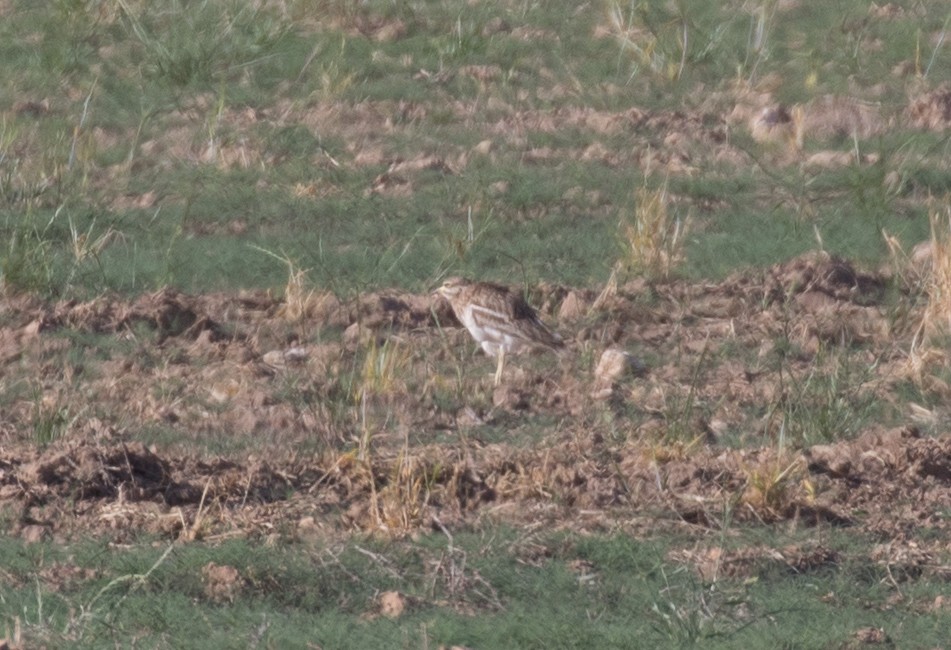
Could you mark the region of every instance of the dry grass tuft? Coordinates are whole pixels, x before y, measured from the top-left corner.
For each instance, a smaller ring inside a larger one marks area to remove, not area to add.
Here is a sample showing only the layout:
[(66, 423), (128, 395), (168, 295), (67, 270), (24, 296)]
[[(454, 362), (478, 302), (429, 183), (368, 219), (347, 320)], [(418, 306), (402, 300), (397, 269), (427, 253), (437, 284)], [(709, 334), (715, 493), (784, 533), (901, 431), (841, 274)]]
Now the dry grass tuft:
[(288, 267), (288, 278), (284, 292), (284, 303), (278, 311), (279, 316), (291, 322), (299, 322), (308, 314), (316, 299), (315, 290), (306, 288), (306, 279), (308, 270), (299, 268), (289, 258), (282, 258)]
[(943, 382), (932, 376), (932, 371), (947, 366), (948, 356), (946, 347), (951, 335), (951, 207), (945, 207), (943, 211), (933, 208), (930, 212), (930, 239), (922, 246), (916, 247), (911, 256), (906, 255), (897, 240), (886, 233), (885, 238), (890, 250), (893, 265), (900, 280), (920, 288), (926, 298), (920, 321), (909, 348), (907, 372), (917, 385), (933, 390), (942, 388)]
[(386, 483), (377, 490), (375, 484), (371, 496), (371, 508), (377, 529), (393, 533), (415, 530), (421, 525), (428, 505), (434, 473), (427, 463), (418, 457), (410, 455), (403, 451), (393, 466), (391, 475)]
[(9, 623), (5, 624), (5, 637), (0, 640), (0, 648), (8, 648), (11, 650), (16, 650), (24, 647), (23, 637), (21, 624), (21, 620), (19, 616), (15, 616), (13, 620), (13, 629), (11, 633)]
[(663, 187), (653, 190), (646, 187), (638, 188), (635, 194), (635, 208), (632, 214), (622, 216), (619, 226), (621, 244), (623, 253), (615, 268), (622, 271), (644, 275), (651, 279), (668, 278), (671, 272), (683, 259), (683, 247), (689, 227), (689, 219), (683, 221), (671, 215), (666, 182)]
[(116, 241), (125, 241), (124, 235), (110, 226), (101, 234), (93, 237), (93, 232), (95, 225), (95, 218), (92, 222), (86, 232), (79, 231), (70, 217), (69, 221), (70, 237), (70, 247), (76, 264), (80, 264), (90, 257), (98, 259), (100, 254), (107, 246)]
[(632, 67), (632, 77), (642, 70), (650, 73), (656, 77), (670, 81), (675, 81), (682, 78), (687, 60), (688, 42), (688, 27), (686, 19), (683, 15), (671, 21), (659, 32), (636, 3), (631, 3), (627, 9), (623, 8), (620, 3), (614, 2), (608, 6), (607, 17), (607, 25), (601, 28), (599, 32), (608, 34), (617, 41), (621, 54), (629, 56)]
[(660, 465), (676, 461), (686, 461), (702, 447), (704, 435), (699, 435), (689, 440), (669, 439), (665, 437), (660, 439), (647, 442), (643, 452), (643, 457), (647, 460)]
[(404, 392), (406, 388), (404, 379), (411, 360), (412, 353), (408, 346), (403, 346), (397, 341), (389, 338), (380, 345), (374, 336), (370, 342), (367, 348), (359, 383), (354, 386), (354, 399), (360, 400), (367, 396), (390, 396)]
[(287, 255), (279, 255), (271, 251), (259, 247), (251, 247), (280, 261), (288, 267), (288, 277), (284, 290), (284, 302), (278, 310), (277, 315), (287, 321), (302, 327), (306, 319), (311, 318), (318, 314), (323, 306), (333, 299), (333, 294), (329, 292), (319, 292), (310, 287), (307, 278), (310, 269), (302, 269)]
[(782, 514), (792, 504), (796, 501), (797, 487), (804, 484), (806, 466), (799, 455), (791, 459), (789, 454), (779, 454), (756, 465), (743, 468), (746, 475), (746, 487), (742, 501), (759, 513), (762, 518), (771, 519)]
[(923, 318), (923, 329), (927, 339), (932, 340), (938, 337), (943, 337), (951, 333), (951, 208), (945, 207), (943, 216), (936, 210), (930, 211), (931, 238), (931, 268), (926, 287), (928, 299)]
[(367, 347), (360, 376), (353, 384), (352, 395), (359, 412), (360, 431), (358, 453), (358, 460), (369, 461), (372, 456), (372, 441), (378, 425), (373, 421), (374, 404), (384, 404), (387, 411), (385, 420), (391, 420), (393, 403), (390, 399), (398, 395), (405, 395), (407, 388), (405, 380), (412, 356), (408, 346), (401, 346), (397, 340), (387, 339), (381, 346), (373, 336)]

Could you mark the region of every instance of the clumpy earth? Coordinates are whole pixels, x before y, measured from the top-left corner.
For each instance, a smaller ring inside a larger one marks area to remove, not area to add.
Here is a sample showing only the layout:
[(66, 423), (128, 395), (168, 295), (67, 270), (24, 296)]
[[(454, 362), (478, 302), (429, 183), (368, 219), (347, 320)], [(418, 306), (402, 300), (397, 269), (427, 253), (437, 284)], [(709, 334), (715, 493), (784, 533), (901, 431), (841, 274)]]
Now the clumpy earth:
[[(395, 535), (493, 520), (583, 531), (717, 530), (735, 521), (853, 527), (882, 540), (880, 561), (914, 572), (940, 570), (951, 510), (951, 440), (942, 430), (943, 412), (923, 405), (946, 394), (936, 348), (921, 345), (923, 300), (892, 274), (860, 271), (847, 261), (820, 252), (711, 284), (633, 282), (603, 291), (544, 285), (530, 288), (526, 295), (570, 342), (564, 355), (525, 355), (509, 360), (501, 387), (492, 388), (494, 361), (481, 355), (447, 308), (429, 296), (390, 291), (343, 298), (290, 286), (285, 294), (187, 295), (168, 289), (130, 299), (113, 297), (49, 304), (30, 297), (7, 297), (0, 304), (0, 505), (12, 533), (30, 540), (97, 534), (121, 542), (145, 533), (185, 541), (245, 536), (294, 540), (366, 532)], [(741, 572), (754, 548), (732, 557), (691, 555), (696, 569)], [(835, 561), (819, 547), (780, 558), (791, 564)], [(607, 349), (622, 363), (599, 363)]]

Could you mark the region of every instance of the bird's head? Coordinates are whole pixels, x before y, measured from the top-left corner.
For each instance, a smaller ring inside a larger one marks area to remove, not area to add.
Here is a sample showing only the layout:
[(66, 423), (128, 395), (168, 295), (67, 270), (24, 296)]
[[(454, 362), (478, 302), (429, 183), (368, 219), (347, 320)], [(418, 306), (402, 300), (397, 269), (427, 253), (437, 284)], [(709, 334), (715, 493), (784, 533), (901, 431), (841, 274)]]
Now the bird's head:
[(462, 289), (470, 284), (470, 281), (459, 277), (453, 277), (448, 279), (432, 293), (445, 298), (450, 299), (457, 295)]

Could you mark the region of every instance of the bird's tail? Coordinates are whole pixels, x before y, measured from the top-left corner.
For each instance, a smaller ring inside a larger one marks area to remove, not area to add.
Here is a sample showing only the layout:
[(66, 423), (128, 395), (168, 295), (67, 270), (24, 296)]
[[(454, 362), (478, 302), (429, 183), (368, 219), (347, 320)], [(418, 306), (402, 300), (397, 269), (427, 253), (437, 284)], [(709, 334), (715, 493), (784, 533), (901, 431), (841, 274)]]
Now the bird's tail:
[(543, 322), (537, 318), (534, 320), (535, 330), (535, 340), (542, 345), (552, 350), (557, 352), (565, 347), (565, 342), (562, 336), (552, 330)]

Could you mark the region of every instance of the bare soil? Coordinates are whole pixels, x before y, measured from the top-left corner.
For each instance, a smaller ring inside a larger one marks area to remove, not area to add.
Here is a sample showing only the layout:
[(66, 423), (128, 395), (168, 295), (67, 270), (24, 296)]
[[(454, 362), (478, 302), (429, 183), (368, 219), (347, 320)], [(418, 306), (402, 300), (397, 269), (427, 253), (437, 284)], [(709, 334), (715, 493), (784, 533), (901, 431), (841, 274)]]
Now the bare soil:
[[(468, 353), (475, 347), (444, 306), (426, 295), (382, 291), (346, 301), (312, 292), (297, 304), (263, 293), (189, 296), (169, 289), (144, 296), (49, 304), (27, 297), (7, 297), (0, 304), (0, 360), (4, 397), (0, 409), (0, 504), (13, 532), (31, 540), (95, 534), (120, 542), (147, 533), (185, 541), (240, 536), (316, 539), (368, 530), (393, 534), (474, 524), (484, 518), (585, 531), (685, 529), (701, 535), (737, 521), (853, 527), (883, 541), (878, 560), (912, 573), (940, 569), (951, 509), (951, 438), (925, 431), (941, 414), (908, 404), (900, 390), (912, 381), (907, 354), (921, 307), (886, 274), (859, 272), (846, 260), (813, 253), (763, 271), (742, 273), (716, 284), (634, 282), (611, 292), (551, 286), (533, 287), (528, 296), (571, 342), (564, 356), (511, 359), (500, 388), (491, 389), (492, 360)], [(826, 444), (780, 446), (782, 418), (792, 400), (866, 399), (889, 405), (906, 424), (869, 421)], [(687, 556), (702, 576), (712, 569), (740, 573), (755, 548), (730, 556), (717, 548)], [(366, 377), (363, 358), (385, 346), (399, 356), (400, 371), (386, 382)], [(605, 379), (593, 371), (606, 348), (627, 350), (638, 360), (632, 371)], [(791, 566), (835, 561), (821, 546), (773, 558)], [(802, 391), (820, 376), (837, 377), (846, 363), (858, 368), (828, 393)], [(207, 568), (217, 598), (228, 599), (233, 578), (224, 567)], [(517, 439), (525, 422), (553, 422), (531, 446)], [(176, 431), (183, 442), (142, 442), (142, 430)], [(233, 452), (209, 452), (202, 441), (246, 441)], [(512, 431), (512, 441), (483, 441), (483, 426)], [(947, 389), (933, 376), (928, 391)], [(371, 427), (373, 444), (359, 444)], [(730, 431), (745, 444), (727, 444)], [(362, 405), (354, 385), (367, 393)]]

